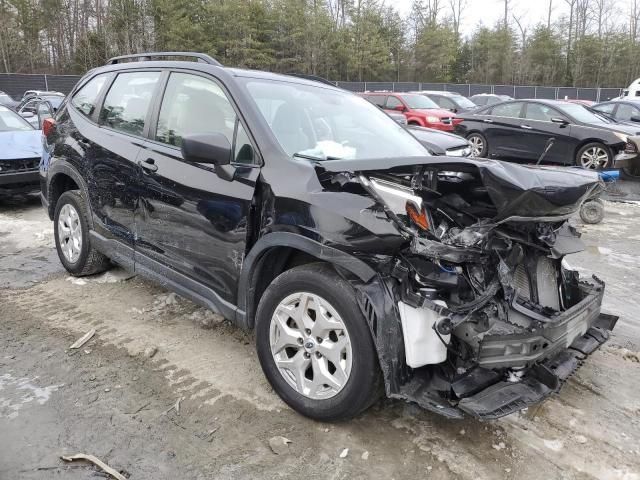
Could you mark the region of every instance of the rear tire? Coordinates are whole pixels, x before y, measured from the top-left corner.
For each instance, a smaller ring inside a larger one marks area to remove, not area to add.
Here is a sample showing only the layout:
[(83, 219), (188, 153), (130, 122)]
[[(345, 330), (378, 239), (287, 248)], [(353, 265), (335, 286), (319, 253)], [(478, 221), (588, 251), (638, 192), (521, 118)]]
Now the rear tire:
[(580, 209), (580, 216), (582, 220), (585, 224), (598, 224), (602, 222), (605, 216), (605, 212), (604, 203), (599, 199), (594, 199), (592, 200), (588, 200), (583, 203)]
[(260, 300), (256, 315), (256, 340), (258, 356), (265, 375), (277, 394), (292, 408), (303, 415), (320, 421), (332, 421), (354, 417), (373, 404), (381, 391), (381, 374), (371, 333), (356, 301), (354, 289), (327, 264), (315, 263), (296, 267), (283, 273), (272, 282)]
[(481, 158), (486, 158), (488, 151), (488, 144), (486, 139), (481, 133), (475, 132), (470, 134), (466, 137), (471, 145), (472, 149), (472, 157)]
[(54, 216), (54, 233), (57, 253), (62, 264), (71, 275), (79, 277), (99, 273), (106, 270), (110, 264), (108, 258), (93, 248), (90, 241), (88, 220), (89, 210), (85, 200), (79, 190), (72, 190), (63, 193), (57, 201)]

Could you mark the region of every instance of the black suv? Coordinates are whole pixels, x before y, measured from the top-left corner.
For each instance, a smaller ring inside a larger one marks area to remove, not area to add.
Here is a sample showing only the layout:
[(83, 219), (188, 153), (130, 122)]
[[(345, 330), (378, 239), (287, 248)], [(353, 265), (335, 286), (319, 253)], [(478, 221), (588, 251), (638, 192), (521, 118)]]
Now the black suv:
[[(290, 406), (307, 416), (323, 420), (352, 417), (373, 403), (384, 384), (387, 396), (408, 400), (446, 416), (499, 417), (526, 407), (555, 392), (581, 361), (606, 340), (617, 318), (599, 312), (605, 288), (599, 279), (583, 280), (561, 262), (564, 255), (581, 250), (582, 244), (566, 219), (601, 186), (595, 175), (466, 158), (431, 157), (411, 134), (366, 100), (324, 83), (292, 76), (225, 68), (207, 55), (180, 53), (155, 53), (116, 58), (86, 74), (44, 128), (44, 152), (41, 173), (43, 203), (54, 223), (56, 245), (61, 262), (72, 275), (81, 276), (105, 270), (112, 261), (152, 279), (217, 312), (243, 328), (254, 329), (260, 363), (273, 388)], [(150, 60), (172, 56), (197, 58), (193, 61)]]

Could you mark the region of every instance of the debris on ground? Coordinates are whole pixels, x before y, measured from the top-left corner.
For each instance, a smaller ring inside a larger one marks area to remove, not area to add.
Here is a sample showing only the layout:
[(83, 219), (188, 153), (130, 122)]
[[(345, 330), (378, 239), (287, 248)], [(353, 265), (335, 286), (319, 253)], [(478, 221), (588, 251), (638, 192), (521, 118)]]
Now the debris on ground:
[(368, 460), (369, 456), (369, 452), (368, 451), (364, 451), (366, 452), (363, 452), (361, 456), (362, 460)]
[(153, 358), (157, 352), (158, 350), (158, 348), (154, 346), (153, 347), (149, 347), (145, 349), (144, 354), (145, 357), (148, 358)]
[(82, 337), (72, 344), (69, 348), (72, 349), (78, 349), (80, 348), (86, 343), (95, 335), (96, 331), (95, 329), (91, 329)]
[(349, 452), (349, 450), (350, 449), (347, 448), (343, 449), (339, 456), (341, 458), (346, 458)]
[(179, 417), (180, 413), (180, 404), (183, 399), (184, 401), (184, 397), (179, 397), (175, 403), (163, 413), (163, 415), (167, 415), (171, 410), (174, 410)]
[(493, 444), (492, 447), (493, 448), (498, 451), (502, 450), (502, 449), (506, 448), (506, 446), (504, 442), (500, 442), (497, 444)]
[(282, 436), (275, 436), (270, 438), (268, 442), (270, 447), (273, 452), (278, 455), (282, 455), (288, 453), (290, 448), (288, 446), (292, 441)]
[(103, 462), (95, 456), (81, 453), (75, 455), (69, 456), (61, 456), (62, 460), (69, 462), (76, 460), (86, 460), (92, 463), (114, 478), (118, 480), (128, 480), (124, 476)]
[(73, 277), (69, 277), (68, 276), (67, 281), (70, 281), (72, 284), (80, 286), (83, 286), (87, 284), (87, 281), (81, 278)]

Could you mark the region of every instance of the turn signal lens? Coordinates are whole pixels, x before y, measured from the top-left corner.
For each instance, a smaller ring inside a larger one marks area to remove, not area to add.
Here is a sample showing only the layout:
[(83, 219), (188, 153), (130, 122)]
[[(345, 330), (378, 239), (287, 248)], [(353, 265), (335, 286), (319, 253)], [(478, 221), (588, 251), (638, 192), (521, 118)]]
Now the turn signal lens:
[(407, 214), (411, 221), (421, 229), (426, 231), (429, 230), (429, 223), (427, 217), (426, 211), (424, 207), (419, 211), (418, 208), (413, 202), (406, 202), (406, 210)]
[(55, 127), (56, 121), (52, 118), (46, 118), (42, 123), (42, 132), (45, 137), (48, 137), (53, 131)]

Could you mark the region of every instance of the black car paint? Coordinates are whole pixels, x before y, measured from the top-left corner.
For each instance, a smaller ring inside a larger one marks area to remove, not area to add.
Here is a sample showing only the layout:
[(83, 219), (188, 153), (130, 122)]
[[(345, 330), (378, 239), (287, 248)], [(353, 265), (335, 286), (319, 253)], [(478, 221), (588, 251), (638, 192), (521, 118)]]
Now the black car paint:
[(458, 135), (418, 126), (412, 125), (405, 128), (422, 143), (432, 155), (441, 156), (446, 156), (448, 150), (460, 150), (469, 147), (469, 143)]
[[(636, 135), (640, 133), (640, 129), (629, 125), (612, 122), (612, 124), (589, 124), (576, 121), (560, 109), (564, 102), (536, 100), (516, 100), (500, 104), (523, 104), (518, 117), (504, 117), (491, 114), (495, 104), (470, 113), (459, 115), (464, 120), (457, 126), (456, 133), (465, 137), (475, 132), (481, 133), (488, 141), (488, 157), (520, 161), (527, 163), (537, 160), (543, 152), (547, 143), (551, 138), (555, 139), (553, 146), (545, 157), (545, 162), (574, 165), (578, 151), (583, 146), (592, 142), (602, 143), (612, 151), (614, 156), (624, 151), (626, 145), (614, 132)], [(528, 104), (540, 104), (554, 108), (559, 111), (560, 119), (566, 119), (567, 123), (525, 119)]]
[[(97, 125), (97, 111), (88, 119), (66, 101), (57, 112), (55, 129), (45, 140), (45, 152), (41, 172), (42, 200), (52, 220), (57, 198), (64, 189), (79, 188), (89, 198), (91, 237), (96, 248), (123, 265), (145, 275), (218, 312), (243, 328), (253, 328), (256, 304), (269, 282), (288, 264), (305, 255), (329, 263), (356, 288), (357, 298), (375, 341), (388, 395), (418, 402), (421, 406), (458, 418), (462, 412), (434, 394), (419, 382), (429, 382), (406, 367), (397, 304), (398, 297), (412, 298), (407, 289), (409, 279), (396, 257), (410, 242), (405, 229), (380, 205), (375, 196), (339, 187), (359, 176), (372, 174), (414, 175), (418, 167), (479, 173), (488, 194), (499, 207), (500, 216), (494, 221), (533, 220), (566, 215), (598, 187), (597, 178), (469, 159), (431, 157), (403, 159), (312, 161), (287, 156), (247, 93), (243, 81), (252, 77), (316, 85), (305, 80), (185, 62), (142, 62), (135, 65), (108, 65), (85, 75), (71, 95), (96, 74), (110, 75), (96, 104), (100, 105), (117, 72), (160, 69), (208, 76), (223, 86), (252, 142), (258, 160), (254, 166), (232, 165), (232, 178), (212, 166), (193, 164), (182, 158), (181, 150), (153, 142), (149, 122), (154, 114), (149, 113), (142, 136), (132, 136)], [(482, 256), (473, 250), (440, 245), (444, 258), (461, 256), (481, 261)], [(157, 112), (161, 96), (157, 94), (150, 110)], [(140, 166), (152, 159), (155, 171)], [(417, 243), (413, 249), (430, 248), (428, 243)]]

